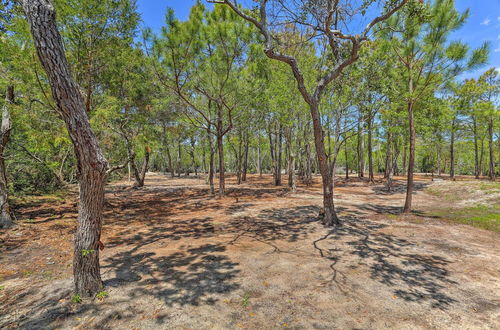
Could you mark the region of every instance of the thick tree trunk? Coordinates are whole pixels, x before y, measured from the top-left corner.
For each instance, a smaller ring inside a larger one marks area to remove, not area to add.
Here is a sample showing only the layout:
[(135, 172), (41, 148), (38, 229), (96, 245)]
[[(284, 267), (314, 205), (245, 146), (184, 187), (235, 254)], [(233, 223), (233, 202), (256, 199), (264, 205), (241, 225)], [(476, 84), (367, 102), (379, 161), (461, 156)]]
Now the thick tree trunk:
[(76, 293), (85, 296), (92, 296), (101, 290), (103, 286), (100, 275), (99, 252), (104, 200), (104, 186), (108, 164), (101, 151), (97, 139), (90, 126), (83, 98), (78, 87), (72, 77), (64, 51), (62, 39), (57, 29), (55, 10), (50, 0), (22, 0), (23, 5), (40, 61), (47, 74), (51, 86), (52, 94), (58, 109), (67, 127), (68, 132), (73, 144), (77, 161), (80, 196), (78, 219), (74, 242), (75, 246), (73, 264), (73, 269)]
[(136, 179), (136, 183), (135, 181), (134, 187), (135, 187), (139, 188), (144, 186), (145, 177), (148, 170), (149, 163), (150, 157), (151, 149), (148, 145), (145, 148), (145, 155), (144, 160), (141, 171), (139, 172), (138, 173), (137, 167), (133, 161), (134, 165), (133, 166), (135, 169), (136, 175), (135, 173)]
[(330, 168), (324, 145), (324, 139), (318, 106), (318, 102), (309, 104), (313, 123), (314, 140), (318, 159), (319, 170), (322, 178), (323, 194), (323, 208), (324, 214), (323, 223), (328, 226), (331, 226), (335, 224), (340, 224), (340, 222), (335, 211), (333, 197), (333, 183), (332, 172)]
[(411, 212), (412, 204), (412, 199), (414, 180), (414, 174), (413, 176), (415, 161), (415, 152), (416, 134), (414, 122), (414, 112), (413, 108), (414, 104), (411, 100), (408, 104), (408, 109), (409, 131), (409, 157), (408, 164), (407, 181), (407, 185), (406, 198), (404, 207), (403, 212), (407, 214)]
[(493, 138), (493, 118), (492, 115), (489, 119), (488, 126), (489, 149), (489, 178), (490, 180), (495, 181), (495, 163), (494, 159)]
[(7, 177), (4, 154), (7, 146), (10, 140), (10, 133), (12, 128), (12, 124), (10, 114), (10, 106), (15, 102), (14, 86), (10, 85), (7, 88), (5, 102), (2, 113), (2, 119), (0, 131), (0, 228), (10, 228), (14, 226), (13, 215), (9, 204), (8, 195)]

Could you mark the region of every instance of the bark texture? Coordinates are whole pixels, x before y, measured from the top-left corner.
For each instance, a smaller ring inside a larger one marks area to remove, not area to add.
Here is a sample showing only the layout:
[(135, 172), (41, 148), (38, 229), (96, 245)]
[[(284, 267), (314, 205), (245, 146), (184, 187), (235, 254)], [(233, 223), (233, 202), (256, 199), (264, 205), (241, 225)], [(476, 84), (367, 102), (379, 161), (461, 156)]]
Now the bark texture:
[(58, 110), (65, 123), (74, 148), (77, 161), (78, 175), (80, 191), (77, 229), (75, 234), (73, 268), (75, 289), (76, 293), (85, 296), (91, 296), (100, 291), (103, 286), (100, 273), (99, 252), (104, 200), (104, 186), (108, 164), (104, 157), (89, 123), (84, 100), (77, 85), (72, 77), (64, 51), (63, 42), (56, 25), (56, 15), (54, 7), (50, 0), (23, 0), (22, 3), (31, 31), (39, 59), (47, 75)]
[(6, 170), (4, 154), (6, 148), (10, 140), (10, 133), (12, 128), (12, 124), (10, 114), (10, 107), (14, 102), (14, 86), (8, 85), (5, 101), (2, 113), (2, 119), (0, 131), (0, 228), (12, 228), (15, 224), (13, 220), (14, 217), (11, 210), (8, 199), (8, 192)]
[[(408, 162), (407, 183), (407, 187), (405, 203), (403, 210), (403, 213), (409, 214), (411, 212), (412, 204), (412, 198), (414, 182), (414, 176), (415, 156), (415, 152), (416, 134), (414, 121), (413, 102), (410, 101), (408, 104), (408, 109), (409, 131), (409, 157)], [(410, 84), (410, 90), (413, 91), (411, 82)]]

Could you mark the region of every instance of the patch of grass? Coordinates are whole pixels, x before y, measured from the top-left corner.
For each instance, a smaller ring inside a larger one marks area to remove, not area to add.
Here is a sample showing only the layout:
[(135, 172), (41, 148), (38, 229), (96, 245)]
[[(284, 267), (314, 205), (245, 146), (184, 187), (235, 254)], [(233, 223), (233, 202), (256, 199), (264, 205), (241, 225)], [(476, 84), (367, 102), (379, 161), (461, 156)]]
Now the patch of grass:
[(250, 295), (247, 293), (246, 292), (243, 298), (242, 297), (241, 306), (244, 307), (248, 307), (250, 304)]
[(477, 205), (477, 206), (462, 208), (448, 208), (430, 212), (430, 214), (448, 220), (459, 223), (467, 224), (476, 227), (497, 232), (500, 232), (500, 207), (498, 206)]
[(102, 291), (98, 293), (97, 293), (95, 297), (96, 298), (99, 300), (103, 300), (110, 295), (109, 294), (107, 291)]
[(5, 288), (5, 286), (4, 285), (0, 285), (0, 291), (4, 290)]
[(43, 271), (40, 275), (43, 279), (48, 280), (50, 280), (54, 278), (53, 273), (50, 271)]
[(24, 277), (29, 277), (33, 275), (33, 271), (28, 270), (24, 270), (23, 269), (22, 274)]
[(76, 304), (80, 304), (82, 301), (82, 297), (81, 299), (80, 295), (76, 294), (77, 295), (73, 295), (71, 299), (71, 302)]
[(34, 223), (37, 221), (34, 219), (27, 219), (22, 221), (25, 221), (23, 222), (30, 223)]
[[(464, 192), (461, 190), (449, 189), (449, 187), (431, 187), (433, 186), (426, 188), (426, 192), (431, 195), (442, 199), (451, 202), (461, 200), (463, 196), (462, 196), (460, 192)], [(459, 188), (461, 187), (457, 187), (457, 189)]]
[(479, 186), (479, 189), (484, 192), (482, 193), (488, 194), (492, 194), (500, 192), (500, 182), (481, 182)]

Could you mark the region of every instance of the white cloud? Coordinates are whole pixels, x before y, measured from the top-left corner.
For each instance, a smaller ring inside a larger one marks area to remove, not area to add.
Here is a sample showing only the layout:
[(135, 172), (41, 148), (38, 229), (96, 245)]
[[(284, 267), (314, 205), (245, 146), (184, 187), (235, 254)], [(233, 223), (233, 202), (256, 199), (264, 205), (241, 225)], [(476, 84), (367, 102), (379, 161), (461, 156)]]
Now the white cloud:
[(484, 25), (486, 26), (490, 24), (489, 23), (492, 21), (488, 18), (487, 18), (483, 20), (484, 21), (479, 24)]
[(500, 52), (500, 45), (498, 48), (494, 49), (494, 52)]

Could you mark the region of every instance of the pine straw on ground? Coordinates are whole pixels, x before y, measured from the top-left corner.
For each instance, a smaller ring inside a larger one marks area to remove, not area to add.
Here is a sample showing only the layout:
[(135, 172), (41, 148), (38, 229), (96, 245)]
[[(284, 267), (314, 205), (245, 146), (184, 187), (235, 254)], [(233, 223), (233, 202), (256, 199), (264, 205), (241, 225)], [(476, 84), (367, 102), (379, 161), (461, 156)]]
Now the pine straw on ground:
[[(19, 224), (15, 230), (0, 232), (0, 328), (147, 328), (239, 328), (258, 329), (279, 328), (378, 329), (383, 328), (438, 329), (494, 329), (500, 324), (499, 233), (457, 223), (441, 210), (470, 206), (462, 201), (473, 195), (479, 205), (482, 201), (477, 192), (482, 186), (467, 192), (457, 186), (471, 181), (431, 181), (430, 177), (417, 177), (414, 214), (407, 216), (400, 216), (405, 191), (404, 178), (396, 178), (394, 190), (387, 192), (381, 179), (372, 185), (358, 179), (338, 180), (336, 187), (336, 205), (344, 225), (337, 228), (324, 228), (317, 220), (321, 199), (319, 180), (312, 186), (299, 185), (297, 192), (292, 194), (286, 187), (273, 187), (271, 178), (251, 175), (248, 182), (237, 187), (233, 176), (228, 181), (228, 195), (223, 198), (211, 197), (203, 179), (192, 177), (172, 178), (159, 174), (150, 173), (143, 189), (131, 189), (126, 181), (109, 184), (102, 241), (107, 246), (101, 254), (102, 273), (106, 288), (99, 299), (72, 302), (71, 283), (72, 237), (75, 228), (77, 197), (74, 191), (63, 195), (31, 197), (15, 201)], [(482, 193), (487, 200), (492, 193)]]

